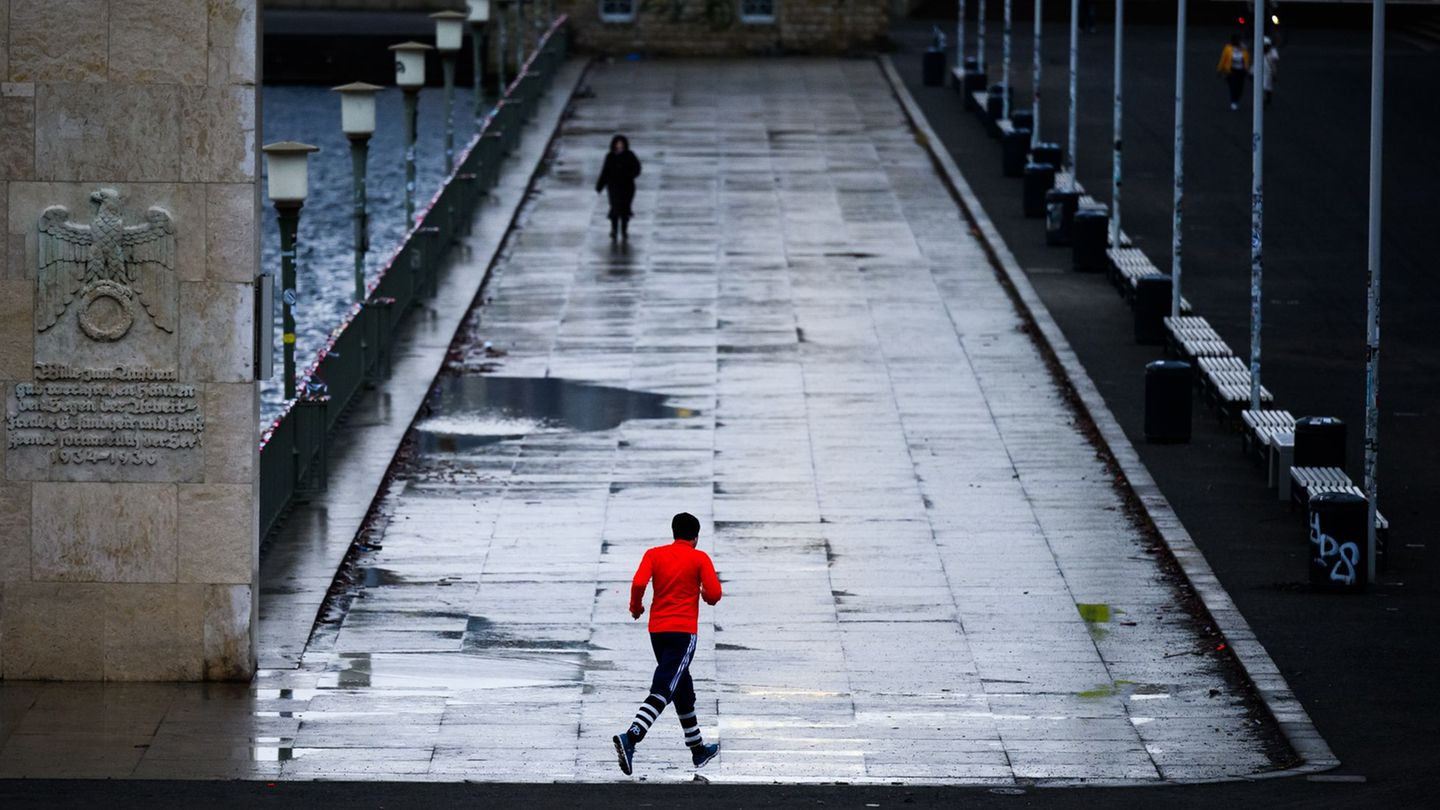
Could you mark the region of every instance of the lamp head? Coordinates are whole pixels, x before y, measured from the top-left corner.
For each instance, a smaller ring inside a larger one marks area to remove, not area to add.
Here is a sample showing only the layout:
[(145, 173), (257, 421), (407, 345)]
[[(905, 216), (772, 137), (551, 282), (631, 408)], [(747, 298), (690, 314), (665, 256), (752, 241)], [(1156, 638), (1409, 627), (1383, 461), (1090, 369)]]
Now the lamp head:
[(425, 52), (435, 49), (432, 46), (417, 42), (411, 41), (389, 46), (389, 50), (395, 53), (396, 84), (403, 88), (419, 88), (425, 84)]
[(489, 21), (490, 15), (490, 0), (466, 0), (467, 8), (467, 19), (472, 24), (482, 24)]
[(303, 203), (308, 193), (308, 155), (319, 150), (317, 146), (290, 141), (283, 141), (262, 146), (267, 168), (267, 187), (269, 196), (274, 203)]
[(368, 137), (374, 133), (376, 126), (376, 93), (384, 88), (364, 82), (353, 82), (332, 88), (332, 90), (341, 94), (341, 107), (342, 129), (348, 137)]
[(436, 49), (443, 53), (455, 53), (461, 49), (464, 25), (468, 14), (461, 12), (448, 10), (430, 14), (430, 18), (435, 21), (435, 29)]

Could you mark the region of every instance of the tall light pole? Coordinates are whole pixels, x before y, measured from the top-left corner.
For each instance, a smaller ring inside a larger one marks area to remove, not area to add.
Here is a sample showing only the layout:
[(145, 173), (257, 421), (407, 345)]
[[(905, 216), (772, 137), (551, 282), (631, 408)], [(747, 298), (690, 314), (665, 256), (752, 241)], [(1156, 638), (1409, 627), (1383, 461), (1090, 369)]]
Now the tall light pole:
[(425, 82), (425, 54), (433, 48), (428, 45), (412, 41), (390, 46), (395, 55), (396, 83), (404, 93), (405, 170), (406, 174), (405, 198), (406, 232), (414, 227), (416, 173), (415, 160), (419, 93)]
[(1379, 323), (1381, 300), (1381, 182), (1383, 131), (1383, 102), (1385, 7), (1384, 0), (1374, 0), (1372, 10), (1369, 194), (1367, 265), (1367, 328), (1366, 401), (1364, 450), (1364, 481), (1368, 506), (1368, 546), (1367, 571), (1370, 582), (1374, 582), (1376, 575), (1376, 545), (1375, 528), (1378, 500), (1378, 374), (1380, 347)]
[(1002, 82), (1004, 89), (1002, 96), (1002, 119), (1010, 119), (1011, 114), (1010, 109), (1012, 92), (1010, 71), (1011, 65), (1012, 19), (1012, 0), (1003, 0), (1002, 57)]
[(476, 129), (479, 129), (484, 118), (485, 110), (483, 85), (484, 63), (483, 57), (485, 28), (490, 16), (490, 0), (467, 0), (467, 18), (471, 31), (473, 76), (472, 85), (472, 111)]
[(1070, 25), (1069, 56), (1067, 141), (1065, 159), (1070, 179), (1070, 191), (1074, 191), (1076, 187), (1078, 127), (1077, 111), (1078, 69), (1078, 22), (1079, 0), (1070, 0)]
[(1112, 126), (1113, 142), (1112, 165), (1111, 213), (1109, 223), (1109, 241), (1112, 248), (1120, 248), (1121, 214), (1122, 149), (1122, 112), (1123, 90), (1122, 73), (1124, 0), (1116, 0), (1114, 42), (1114, 101)]
[(1183, 200), (1184, 100), (1187, 0), (1177, 0), (1176, 57), (1175, 82), (1173, 181), (1172, 256), (1171, 272), (1172, 286), (1171, 316), (1177, 318), (1181, 316), (1182, 234)]
[(1041, 111), (1040, 107), (1042, 62), (1042, 0), (1034, 0), (1033, 40), (1032, 47), (1032, 126), (1031, 145), (1032, 149), (1040, 143), (1040, 131)]
[(961, 93), (967, 92), (963, 79), (965, 66), (965, 34), (966, 0), (957, 0), (958, 17), (957, 22), (956, 53), (956, 67), (960, 69), (962, 78)]
[(493, 0), (499, 11), (496, 16), (497, 26), (496, 56), (498, 83), (498, 96), (503, 97), (506, 89), (506, 63), (508, 56), (507, 30), (506, 21), (509, 8), (514, 0)]
[(525, 61), (526, 41), (526, 7), (525, 0), (515, 0), (515, 31), (516, 59), (515, 71), (518, 76), (522, 69)]
[(319, 150), (313, 145), (287, 141), (274, 143), (262, 147), (267, 166), (267, 186), (268, 194), (277, 212), (280, 230), (282, 271), (281, 282), (284, 376), (284, 397), (288, 400), (296, 397), (296, 377), (295, 356), (296, 328), (293, 310), (298, 300), (296, 289), (297, 238), (299, 215), (308, 192), (308, 155)]
[(435, 22), (436, 49), (441, 55), (444, 93), (444, 139), (445, 171), (447, 176), (452, 172), (454, 163), (454, 137), (453, 104), (457, 55), (463, 43), (463, 32), (467, 14), (454, 11), (441, 11), (429, 15)]
[(1250, 395), (1251, 410), (1261, 409), (1261, 347), (1263, 260), (1263, 100), (1264, 62), (1263, 56), (1264, 20), (1264, 0), (1256, 0), (1254, 5), (1256, 13), (1252, 14), (1253, 42), (1251, 53), (1253, 82), (1252, 93), (1252, 201), (1251, 234), (1251, 387)]
[(988, 64), (986, 53), (986, 0), (979, 0), (977, 11), (977, 65), (979, 73), (987, 75)]
[(350, 143), (352, 162), (352, 179), (354, 262), (354, 301), (363, 303), (366, 296), (365, 273), (365, 255), (368, 249), (366, 208), (367, 204), (366, 184), (368, 144), (376, 125), (376, 94), (382, 87), (362, 82), (352, 82), (332, 89), (341, 94), (342, 129)]

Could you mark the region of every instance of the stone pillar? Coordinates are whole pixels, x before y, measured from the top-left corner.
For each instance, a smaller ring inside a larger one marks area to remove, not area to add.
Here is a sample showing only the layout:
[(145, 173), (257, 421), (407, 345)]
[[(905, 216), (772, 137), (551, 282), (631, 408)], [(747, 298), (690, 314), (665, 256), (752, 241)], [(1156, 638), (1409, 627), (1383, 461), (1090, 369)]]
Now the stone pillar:
[(253, 675), (258, 544), (258, 389), (254, 379), (254, 285), (258, 256), (256, 0), (0, 0), (0, 221), (7, 225), (0, 260), (0, 375), (6, 420), (0, 467), (0, 679), (145, 680), (247, 679)]

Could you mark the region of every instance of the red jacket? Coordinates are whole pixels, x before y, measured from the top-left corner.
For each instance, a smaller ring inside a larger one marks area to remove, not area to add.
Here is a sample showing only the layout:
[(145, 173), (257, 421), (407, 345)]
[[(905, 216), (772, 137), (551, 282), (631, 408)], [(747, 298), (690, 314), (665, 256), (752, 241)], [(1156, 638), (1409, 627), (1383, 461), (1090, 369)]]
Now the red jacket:
[(698, 621), (698, 600), (703, 597), (707, 604), (714, 605), (722, 598), (722, 588), (712, 562), (706, 553), (697, 549), (688, 541), (676, 540), (671, 544), (647, 550), (632, 581), (630, 608), (632, 615), (640, 614), (646, 585), (653, 579), (654, 591), (648, 628), (651, 633), (668, 632), (696, 634)]

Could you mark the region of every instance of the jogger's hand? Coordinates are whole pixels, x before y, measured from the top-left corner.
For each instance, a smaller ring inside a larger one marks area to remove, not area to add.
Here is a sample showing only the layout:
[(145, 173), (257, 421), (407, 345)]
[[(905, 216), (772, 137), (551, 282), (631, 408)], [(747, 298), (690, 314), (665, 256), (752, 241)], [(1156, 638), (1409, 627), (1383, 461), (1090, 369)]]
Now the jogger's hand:
[(638, 620), (644, 612), (644, 606), (640, 606), (638, 607), (632, 608), (630, 612), (632, 616), (632, 619)]

